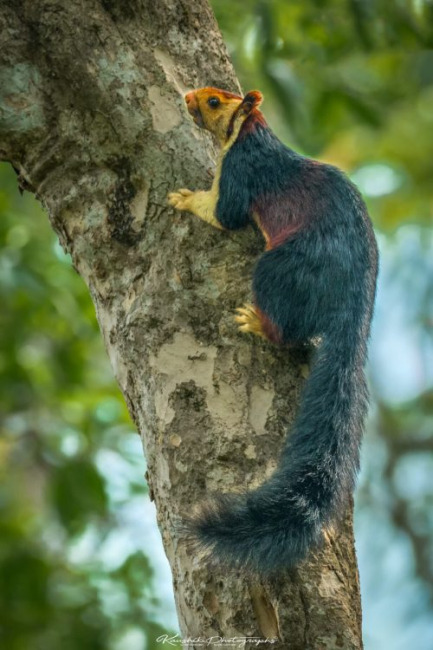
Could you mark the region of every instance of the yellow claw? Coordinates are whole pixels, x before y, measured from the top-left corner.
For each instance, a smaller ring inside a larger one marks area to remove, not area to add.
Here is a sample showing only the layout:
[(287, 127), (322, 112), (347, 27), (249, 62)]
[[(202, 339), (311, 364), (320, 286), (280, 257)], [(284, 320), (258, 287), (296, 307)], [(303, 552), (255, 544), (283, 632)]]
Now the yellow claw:
[(236, 311), (238, 315), (234, 317), (237, 322), (244, 322), (252, 318), (254, 319), (257, 318), (254, 308), (250, 308), (248, 305), (248, 307), (242, 308), (237, 308)]
[(237, 323), (239, 323), (239, 331), (243, 333), (251, 333), (266, 338), (264, 333), (263, 333), (261, 321), (254, 306), (246, 303), (244, 306), (236, 309), (237, 314), (234, 318)]

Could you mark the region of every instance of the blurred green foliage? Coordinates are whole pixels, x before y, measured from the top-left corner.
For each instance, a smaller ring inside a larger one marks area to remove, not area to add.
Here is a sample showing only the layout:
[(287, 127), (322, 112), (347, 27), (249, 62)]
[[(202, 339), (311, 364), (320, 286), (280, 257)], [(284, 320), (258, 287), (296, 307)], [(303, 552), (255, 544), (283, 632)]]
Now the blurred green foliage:
[[(372, 650), (399, 650), (415, 644), (418, 650), (433, 648), (432, 630), (422, 617), (432, 618), (433, 588), (424, 596), (433, 577), (431, 504), (433, 497), (432, 389), (433, 349), (433, 218), (433, 2), (419, 0), (211, 0), (244, 90), (257, 87), (265, 93), (264, 112), (271, 126), (286, 143), (303, 152), (334, 163), (348, 171), (364, 193), (381, 239), (382, 273), (371, 355), (371, 376), (375, 402), (358, 502), (361, 512), (358, 540), (366, 626), (366, 647)], [(31, 195), (19, 196), (13, 169), (0, 165), (0, 484), (0, 648), (7, 650), (152, 649), (171, 605), (158, 600), (166, 585), (155, 585), (155, 571), (162, 548), (143, 543), (152, 536), (141, 520), (147, 503), (143, 476), (145, 470), (139, 438), (134, 432), (105, 355), (88, 292), (54, 238), (48, 220)], [(401, 565), (408, 569), (399, 583), (391, 581)], [(397, 548), (399, 530), (408, 542), (401, 553)], [(396, 620), (396, 610), (404, 626), (400, 635)], [(385, 553), (394, 554), (394, 564), (387, 564)]]
[[(107, 649), (125, 647), (122, 641), (135, 627), (151, 649), (158, 635), (165, 632), (149, 613), (158, 606), (152, 594), (153, 571), (146, 556), (137, 548), (127, 555), (119, 548), (118, 563), (107, 563), (99, 555), (122, 524), (125, 506), (137, 497), (143, 508), (145, 495), (144, 464), (139, 438), (132, 428), (126, 408), (110, 371), (87, 289), (58, 244), (45, 214), (31, 195), (19, 196), (13, 169), (0, 164), (0, 395), (0, 647), (5, 650)], [(127, 463), (122, 475), (115, 464)]]

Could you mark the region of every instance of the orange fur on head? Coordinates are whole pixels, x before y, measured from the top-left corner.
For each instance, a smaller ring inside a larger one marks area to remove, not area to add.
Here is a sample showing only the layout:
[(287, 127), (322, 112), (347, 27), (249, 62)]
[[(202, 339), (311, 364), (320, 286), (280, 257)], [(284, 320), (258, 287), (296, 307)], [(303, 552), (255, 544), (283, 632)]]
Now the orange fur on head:
[(212, 87), (205, 87), (188, 92), (185, 96), (185, 101), (189, 112), (197, 125), (212, 132), (223, 145), (228, 140), (234, 131), (234, 124), (238, 119), (242, 123), (254, 109), (258, 107), (263, 99), (260, 91), (251, 91), (243, 98), (236, 94)]

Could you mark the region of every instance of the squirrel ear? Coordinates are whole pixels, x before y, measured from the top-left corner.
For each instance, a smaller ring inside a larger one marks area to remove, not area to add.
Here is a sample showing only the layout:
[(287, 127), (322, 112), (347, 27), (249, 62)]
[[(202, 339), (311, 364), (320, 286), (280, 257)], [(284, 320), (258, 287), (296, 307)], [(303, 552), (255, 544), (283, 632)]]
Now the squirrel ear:
[(261, 104), (263, 100), (263, 96), (260, 91), (254, 90), (248, 92), (243, 99), (241, 105), (243, 112), (247, 114), (250, 113), (253, 108), (257, 108)]

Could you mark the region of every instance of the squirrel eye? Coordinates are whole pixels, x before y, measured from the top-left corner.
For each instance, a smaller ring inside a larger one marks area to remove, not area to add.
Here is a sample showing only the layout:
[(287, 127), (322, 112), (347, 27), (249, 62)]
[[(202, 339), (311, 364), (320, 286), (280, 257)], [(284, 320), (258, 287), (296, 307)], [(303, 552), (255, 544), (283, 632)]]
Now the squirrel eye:
[(207, 102), (210, 107), (215, 108), (219, 106), (220, 102), (219, 98), (215, 97), (210, 97)]

